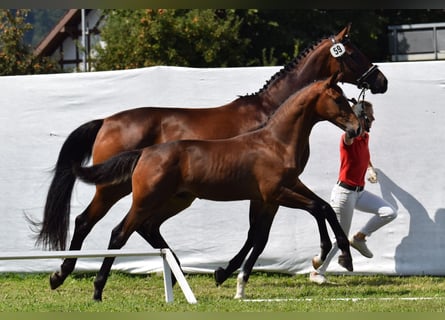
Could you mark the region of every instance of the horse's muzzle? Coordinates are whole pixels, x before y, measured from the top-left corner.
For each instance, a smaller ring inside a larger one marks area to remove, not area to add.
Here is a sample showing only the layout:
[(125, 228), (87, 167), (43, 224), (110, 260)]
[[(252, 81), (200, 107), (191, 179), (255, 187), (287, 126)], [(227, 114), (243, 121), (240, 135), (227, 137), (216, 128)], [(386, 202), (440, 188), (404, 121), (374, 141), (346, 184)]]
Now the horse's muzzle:
[(388, 86), (388, 81), (384, 74), (379, 70), (377, 65), (373, 65), (359, 78), (357, 80), (357, 87), (360, 89), (370, 89), (372, 94), (381, 93), (386, 93)]
[(376, 94), (380, 93), (381, 94), (386, 92), (388, 87), (388, 80), (385, 78), (387, 77), (382, 77), (378, 83), (378, 85), (372, 86), (371, 85), (370, 90), (372, 94)]
[(346, 129), (346, 136), (351, 139), (352, 138), (354, 138), (360, 135), (362, 131), (362, 129), (360, 125), (357, 129), (351, 128)]

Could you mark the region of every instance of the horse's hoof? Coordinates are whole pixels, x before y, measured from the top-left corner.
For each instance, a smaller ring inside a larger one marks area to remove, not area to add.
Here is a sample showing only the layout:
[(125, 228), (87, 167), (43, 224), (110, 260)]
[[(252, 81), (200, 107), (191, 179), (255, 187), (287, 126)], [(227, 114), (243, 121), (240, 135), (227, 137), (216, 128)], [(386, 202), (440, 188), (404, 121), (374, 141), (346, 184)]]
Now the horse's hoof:
[(244, 299), (244, 296), (240, 294), (237, 293), (234, 297), (234, 299), (239, 300)]
[(344, 255), (340, 255), (338, 258), (338, 263), (347, 270), (352, 272), (353, 270), (352, 258), (349, 256)]
[(214, 273), (214, 278), (217, 286), (221, 285), (227, 278), (226, 275), (225, 270), (223, 268), (219, 267)]
[(324, 261), (320, 258), (321, 257), (317, 255), (312, 258), (312, 265), (314, 269), (318, 269), (323, 263)]
[(94, 301), (98, 302), (102, 302), (102, 294), (100, 293), (95, 292), (93, 297)]
[(60, 276), (59, 272), (54, 272), (50, 277), (50, 286), (52, 290), (54, 290), (58, 288), (62, 283), (63, 285), (64, 279)]

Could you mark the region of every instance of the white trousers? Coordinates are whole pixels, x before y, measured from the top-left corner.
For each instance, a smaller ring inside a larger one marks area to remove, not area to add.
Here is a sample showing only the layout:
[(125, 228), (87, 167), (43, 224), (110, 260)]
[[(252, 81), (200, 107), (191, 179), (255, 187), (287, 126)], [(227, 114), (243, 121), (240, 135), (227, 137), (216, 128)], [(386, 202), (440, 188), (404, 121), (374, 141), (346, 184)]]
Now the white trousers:
[[(355, 209), (363, 212), (375, 214), (368, 221), (359, 231), (368, 236), (383, 226), (395, 219), (397, 215), (396, 209), (390, 204), (382, 198), (368, 191), (364, 190), (360, 192), (352, 191), (344, 188), (336, 184), (332, 190), (330, 203), (334, 211), (336, 212), (338, 220), (346, 235), (348, 235), (350, 230), (353, 214)], [(331, 250), (328, 254), (323, 264), (317, 271), (322, 275), (326, 271), (332, 258), (336, 255), (339, 249), (338, 248), (337, 242), (334, 242)]]

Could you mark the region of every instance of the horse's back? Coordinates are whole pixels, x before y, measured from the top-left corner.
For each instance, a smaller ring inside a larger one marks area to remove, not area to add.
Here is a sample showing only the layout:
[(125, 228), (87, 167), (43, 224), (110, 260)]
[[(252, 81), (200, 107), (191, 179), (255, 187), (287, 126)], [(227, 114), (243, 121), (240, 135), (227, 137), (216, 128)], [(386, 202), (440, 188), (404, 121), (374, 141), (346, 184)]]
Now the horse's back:
[[(258, 108), (256, 104), (241, 98), (227, 104), (214, 108), (196, 108), (144, 107), (125, 110), (106, 118), (97, 136), (93, 151), (93, 163), (102, 162), (114, 155), (121, 152), (149, 146), (170, 141), (188, 139), (221, 139), (234, 136), (253, 128), (267, 117), (262, 114), (258, 115)], [(238, 121), (241, 117), (246, 120), (242, 123)]]

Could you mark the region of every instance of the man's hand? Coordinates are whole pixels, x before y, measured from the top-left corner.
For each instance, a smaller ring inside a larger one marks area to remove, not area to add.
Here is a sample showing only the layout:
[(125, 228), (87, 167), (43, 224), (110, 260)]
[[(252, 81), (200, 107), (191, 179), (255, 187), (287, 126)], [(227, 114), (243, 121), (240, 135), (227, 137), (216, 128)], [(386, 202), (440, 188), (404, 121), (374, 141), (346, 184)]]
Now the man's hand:
[(373, 167), (371, 166), (367, 168), (367, 174), (368, 178), (367, 178), (369, 182), (373, 183), (377, 183), (378, 182), (377, 173)]

